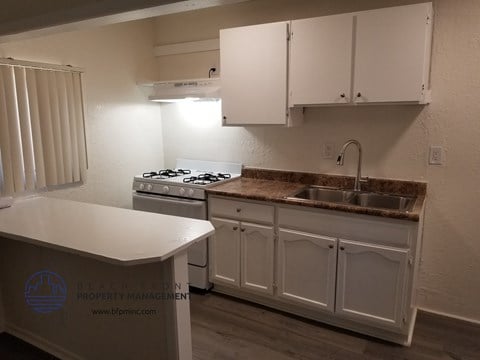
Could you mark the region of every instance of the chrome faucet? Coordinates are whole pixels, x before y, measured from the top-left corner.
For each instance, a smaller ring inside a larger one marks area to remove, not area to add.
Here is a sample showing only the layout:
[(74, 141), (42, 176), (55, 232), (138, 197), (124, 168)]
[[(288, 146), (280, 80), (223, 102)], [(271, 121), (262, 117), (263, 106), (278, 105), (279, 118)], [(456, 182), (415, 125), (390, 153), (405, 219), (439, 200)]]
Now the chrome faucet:
[(342, 148), (340, 154), (338, 155), (336, 164), (340, 166), (343, 166), (344, 162), (345, 151), (349, 145), (353, 144), (357, 146), (359, 155), (358, 158), (357, 172), (354, 185), (354, 191), (360, 191), (361, 189), (361, 182), (366, 182), (368, 178), (363, 179), (361, 176), (362, 153), (362, 151), (361, 144), (356, 140), (352, 139), (345, 142), (345, 143)]

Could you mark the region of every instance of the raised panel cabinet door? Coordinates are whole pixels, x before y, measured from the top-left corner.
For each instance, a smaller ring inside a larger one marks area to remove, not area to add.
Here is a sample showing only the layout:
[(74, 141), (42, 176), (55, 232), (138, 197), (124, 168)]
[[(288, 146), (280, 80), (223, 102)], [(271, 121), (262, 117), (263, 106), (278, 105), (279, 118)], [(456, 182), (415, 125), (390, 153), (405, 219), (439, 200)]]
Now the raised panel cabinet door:
[(223, 125), (272, 124), (286, 124), (287, 114), (287, 89), (288, 23), (283, 21), (278, 23), (264, 24), (221, 30), (220, 35), (221, 89)]
[(430, 37), (429, 24), (431, 13), (431, 3), (417, 4), (362, 12), (356, 15), (354, 79), (354, 102), (418, 102), (422, 100), (423, 87), (429, 87), (425, 82), (428, 78)]
[(380, 325), (399, 328), (403, 325), (405, 297), (407, 278), (408, 250), (391, 248), (378, 245), (372, 245), (353, 241), (339, 240), (336, 307), (336, 314), (359, 321), (366, 321)]
[(348, 103), (351, 98), (352, 39), (353, 17), (352, 13), (291, 21), (291, 29), (292, 33), (290, 59), (290, 84), (291, 104), (297, 105)]
[(272, 226), (265, 226), (241, 222), (241, 286), (250, 290), (262, 293), (273, 294), (273, 274), (274, 266), (273, 262), (274, 256), (274, 231)]
[(273, 226), (266, 226), (242, 222), (240, 225), (241, 257), (241, 286), (248, 289), (262, 293), (273, 294), (273, 277), (274, 235)]
[(278, 252), (278, 295), (282, 298), (304, 305), (333, 312), (334, 308), (336, 262), (337, 252), (337, 242), (334, 238), (295, 231), (281, 229), (279, 233)]
[(210, 259), (210, 280), (214, 283), (220, 283), (239, 286), (240, 282), (240, 227), (239, 222), (231, 220), (216, 218), (212, 218), (211, 221), (215, 229), (215, 234), (209, 239)]

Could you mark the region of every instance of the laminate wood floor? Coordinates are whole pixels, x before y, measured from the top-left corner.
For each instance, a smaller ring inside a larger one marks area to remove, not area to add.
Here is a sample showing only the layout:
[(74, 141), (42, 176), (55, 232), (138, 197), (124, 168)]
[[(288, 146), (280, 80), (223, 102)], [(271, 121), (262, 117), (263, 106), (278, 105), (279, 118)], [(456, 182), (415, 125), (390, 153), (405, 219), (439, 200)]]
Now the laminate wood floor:
[(418, 360), (480, 360), (480, 326), (419, 311), (412, 343), (409, 348), (393, 344), (280, 312), (222, 295), (211, 293), (203, 296), (192, 293), (191, 308), (194, 360), (229, 359), (267, 360), (271, 359), (280, 360), (302, 359), (309, 360)]
[[(290, 360), (294, 359), (311, 360), (469, 360), (480, 360), (480, 327), (464, 322), (421, 312), (418, 314), (412, 345), (408, 348), (375, 339), (273, 310), (257, 305), (214, 293), (205, 295), (191, 294), (191, 305), (193, 352), (195, 360)], [(0, 335), (0, 360), (55, 360), (56, 358), (6, 333)]]

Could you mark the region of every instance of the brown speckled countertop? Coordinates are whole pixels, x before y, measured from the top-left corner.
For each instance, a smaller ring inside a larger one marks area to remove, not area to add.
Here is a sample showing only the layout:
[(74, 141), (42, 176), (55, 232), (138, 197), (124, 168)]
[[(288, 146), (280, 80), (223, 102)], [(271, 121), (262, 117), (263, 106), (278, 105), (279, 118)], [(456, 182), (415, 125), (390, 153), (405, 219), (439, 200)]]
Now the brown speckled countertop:
[(362, 190), (401, 195), (416, 196), (417, 199), (411, 211), (407, 212), (392, 210), (358, 206), (349, 204), (287, 198), (307, 185), (319, 185), (349, 189), (353, 189), (354, 177), (273, 170), (250, 168), (243, 168), (242, 177), (207, 189), (208, 194), (264, 201), (294, 205), (319, 208), (369, 215), (414, 221), (418, 221), (424, 205), (426, 190), (426, 183), (409, 181), (370, 178), (367, 184), (362, 184)]

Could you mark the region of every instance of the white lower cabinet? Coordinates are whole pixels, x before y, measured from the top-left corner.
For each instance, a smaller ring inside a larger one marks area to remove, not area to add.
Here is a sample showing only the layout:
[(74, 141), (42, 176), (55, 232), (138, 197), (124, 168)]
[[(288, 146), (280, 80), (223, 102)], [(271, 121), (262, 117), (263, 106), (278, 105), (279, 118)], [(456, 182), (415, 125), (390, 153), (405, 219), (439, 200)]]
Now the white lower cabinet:
[(399, 249), (344, 240), (339, 240), (336, 305), (336, 313), (345, 317), (361, 321), (365, 321), (393, 327), (400, 327), (406, 322), (405, 299), (409, 251), (405, 249)]
[(273, 295), (274, 230), (273, 225), (258, 224), (242, 220), (251, 218), (258, 213), (258, 218), (273, 223), (273, 207), (235, 201), (231, 203), (232, 208), (228, 208), (228, 203), (221, 199), (210, 203), (211, 212), (224, 216), (230, 216), (238, 219), (228, 219), (217, 217), (209, 217), (215, 228), (215, 235), (209, 239), (210, 257), (210, 279), (213, 283), (237, 287), (255, 293)]
[(241, 262), (241, 286), (250, 290), (262, 293), (273, 294), (273, 266), (274, 244), (274, 232), (272, 226), (265, 226), (249, 223), (241, 223), (241, 252), (240, 256)]
[[(217, 231), (210, 241), (210, 278), (219, 291), (294, 313), (406, 345), (410, 344), (416, 310), (414, 299), (414, 280), (418, 261), (421, 237), (421, 226), (416, 222), (345, 213), (320, 209), (306, 209), (296, 206), (264, 204), (260, 202), (243, 202), (226, 198), (213, 198), (209, 203), (211, 220)], [(256, 217), (262, 224), (244, 221)], [(218, 218), (220, 214), (234, 219)]]
[(289, 230), (280, 229), (279, 233), (277, 266), (278, 272), (278, 296), (287, 300), (308, 306), (333, 312), (335, 296), (335, 280), (337, 249), (336, 239), (328, 237)]
[(239, 260), (240, 246), (240, 238), (239, 225), (237, 221), (215, 218), (210, 219), (215, 229), (215, 235), (210, 238), (209, 246), (210, 250), (210, 265), (211, 281), (215, 283), (221, 283), (238, 286), (240, 285), (240, 264)]

